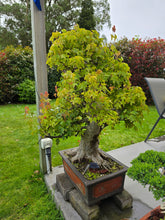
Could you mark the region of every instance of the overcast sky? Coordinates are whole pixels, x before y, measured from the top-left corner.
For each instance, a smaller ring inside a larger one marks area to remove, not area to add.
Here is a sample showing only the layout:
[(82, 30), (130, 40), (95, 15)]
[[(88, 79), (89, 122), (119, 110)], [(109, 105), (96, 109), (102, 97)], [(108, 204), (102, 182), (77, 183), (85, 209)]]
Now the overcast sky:
[[(136, 35), (137, 35), (144, 39), (147, 38), (161, 37), (161, 38), (165, 39), (165, 0), (109, 0), (110, 4), (111, 11), (110, 11), (112, 27), (114, 24), (116, 27), (116, 33), (119, 39), (125, 36), (130, 39)], [(107, 36), (108, 40), (111, 33), (111, 31), (105, 28), (103, 33)]]

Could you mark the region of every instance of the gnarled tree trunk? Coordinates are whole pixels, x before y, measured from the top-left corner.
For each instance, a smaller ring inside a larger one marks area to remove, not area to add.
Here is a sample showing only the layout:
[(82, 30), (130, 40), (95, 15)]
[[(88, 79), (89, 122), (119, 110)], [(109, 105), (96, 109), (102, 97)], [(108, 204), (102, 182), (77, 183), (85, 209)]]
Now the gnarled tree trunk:
[(79, 148), (74, 151), (72, 151), (72, 154), (73, 156), (71, 160), (73, 162), (77, 161), (81, 161), (83, 159), (88, 159), (96, 163), (101, 166), (108, 168), (108, 165), (106, 160), (105, 159), (106, 157), (104, 153), (99, 150), (99, 140), (98, 138), (100, 134), (101, 130), (100, 126), (95, 122), (92, 122), (87, 128), (87, 129), (84, 134), (81, 138), (81, 142), (80, 143)]

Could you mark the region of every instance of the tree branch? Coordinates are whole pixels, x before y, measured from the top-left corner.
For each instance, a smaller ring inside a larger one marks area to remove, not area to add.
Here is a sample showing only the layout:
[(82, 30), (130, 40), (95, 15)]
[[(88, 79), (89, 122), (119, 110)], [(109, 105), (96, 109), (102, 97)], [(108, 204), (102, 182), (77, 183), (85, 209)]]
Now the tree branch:
[(45, 138), (52, 138), (50, 139), (58, 138), (62, 138), (64, 136), (60, 135), (55, 136), (49, 135), (45, 135)]

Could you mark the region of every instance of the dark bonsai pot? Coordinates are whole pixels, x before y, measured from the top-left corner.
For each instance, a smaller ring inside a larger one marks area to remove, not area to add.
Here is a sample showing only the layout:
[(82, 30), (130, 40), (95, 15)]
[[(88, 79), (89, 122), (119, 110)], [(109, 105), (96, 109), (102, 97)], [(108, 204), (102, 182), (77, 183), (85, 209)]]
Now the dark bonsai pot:
[(157, 207), (148, 213), (139, 220), (164, 220), (164, 217), (165, 215), (160, 212), (160, 206)]
[(123, 191), (125, 176), (126, 173), (128, 168), (123, 164), (107, 154), (108, 157), (112, 160), (116, 162), (121, 166), (122, 166), (122, 169), (110, 174), (105, 175), (93, 180), (89, 180), (84, 177), (75, 167), (70, 161), (67, 157), (66, 154), (67, 150), (64, 150), (59, 152), (63, 160), (63, 163), (65, 172), (73, 184), (80, 193), (81, 193), (82, 197), (87, 205), (92, 205), (98, 203), (99, 201), (112, 196), (122, 191)]

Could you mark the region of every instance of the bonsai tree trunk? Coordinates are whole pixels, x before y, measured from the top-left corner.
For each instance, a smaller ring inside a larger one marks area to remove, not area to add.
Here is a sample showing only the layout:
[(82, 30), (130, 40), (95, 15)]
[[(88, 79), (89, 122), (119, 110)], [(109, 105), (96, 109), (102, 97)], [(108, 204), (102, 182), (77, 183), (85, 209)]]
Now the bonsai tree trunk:
[(78, 149), (77, 149), (71, 153), (73, 157), (72, 156), (71, 162), (80, 161), (83, 159), (87, 159), (92, 161), (96, 163), (101, 166), (106, 167), (104, 168), (108, 169), (108, 164), (106, 160), (105, 159), (107, 158), (103, 152), (99, 150), (99, 141), (98, 137), (99, 137), (101, 131), (101, 127), (95, 122), (93, 122), (89, 124), (89, 125), (83, 136), (81, 137), (81, 141)]

